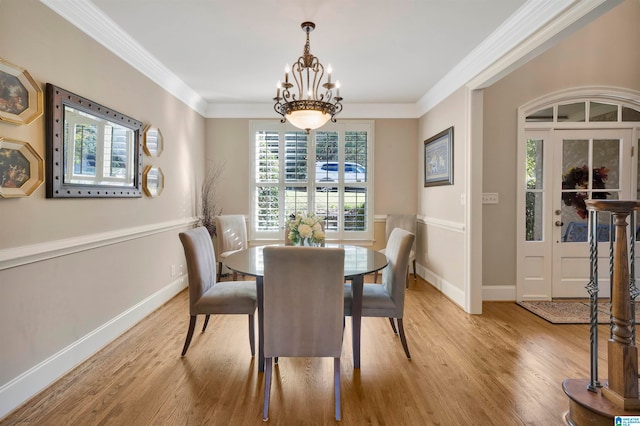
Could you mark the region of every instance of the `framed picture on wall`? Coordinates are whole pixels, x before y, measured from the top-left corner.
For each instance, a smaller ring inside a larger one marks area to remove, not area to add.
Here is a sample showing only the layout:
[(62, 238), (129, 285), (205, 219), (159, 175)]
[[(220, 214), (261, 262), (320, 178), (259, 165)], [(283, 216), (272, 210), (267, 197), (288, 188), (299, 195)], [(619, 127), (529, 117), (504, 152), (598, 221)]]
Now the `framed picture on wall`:
[(43, 114), (43, 94), (42, 90), (29, 74), (26, 70), (0, 59), (0, 121), (5, 121), (17, 124), (28, 124)]
[(453, 127), (451, 127), (424, 141), (424, 187), (444, 185), (453, 185)]
[(33, 148), (29, 143), (11, 139), (0, 137), (0, 198), (27, 197), (33, 193), (44, 181), (44, 163), (42, 158)]

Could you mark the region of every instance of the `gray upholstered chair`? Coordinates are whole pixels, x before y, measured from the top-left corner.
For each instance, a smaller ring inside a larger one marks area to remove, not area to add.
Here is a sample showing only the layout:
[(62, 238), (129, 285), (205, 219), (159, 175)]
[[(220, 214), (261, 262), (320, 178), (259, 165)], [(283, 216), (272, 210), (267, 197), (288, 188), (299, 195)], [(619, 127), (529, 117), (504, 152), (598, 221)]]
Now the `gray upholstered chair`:
[[(246, 221), (243, 215), (220, 215), (215, 217), (218, 257), (218, 269), (217, 280), (220, 281), (224, 258), (237, 251), (248, 248), (247, 239)], [(237, 273), (233, 271), (232, 280), (237, 280)]]
[[(405, 284), (409, 255), (416, 235), (400, 228), (395, 228), (391, 233), (387, 243), (386, 253), (389, 263), (382, 271), (382, 284), (363, 284), (362, 317), (388, 317), (395, 335), (399, 334), (407, 358), (411, 359), (404, 331), (403, 318), (405, 291)], [(347, 283), (345, 287), (345, 316), (351, 316), (352, 297), (351, 284)], [(397, 330), (394, 322), (397, 321)]]
[(184, 250), (188, 269), (190, 324), (182, 353), (182, 357), (186, 354), (192, 338), (198, 314), (206, 314), (202, 331), (205, 331), (211, 314), (247, 314), (249, 319), (249, 337), (252, 357), (255, 353), (254, 316), (257, 305), (256, 281), (238, 281), (216, 282), (216, 262), (214, 250), (211, 238), (206, 228), (198, 227), (179, 234)]
[[(417, 224), (417, 215), (413, 214), (388, 214), (386, 220), (385, 230), (387, 242), (393, 229), (400, 228), (412, 233), (416, 236)], [(408, 272), (409, 264), (413, 269), (414, 280), (416, 277), (416, 262), (415, 258), (416, 244), (415, 240), (414, 240), (407, 264), (407, 277), (406, 286), (409, 287)], [(378, 274), (376, 271), (374, 281), (377, 282)], [(386, 254), (386, 248), (379, 251), (384, 254)]]
[(268, 416), (272, 369), (272, 358), (285, 357), (333, 357), (334, 364), (335, 418), (340, 421), (340, 358), (342, 350), (344, 315), (343, 291), (344, 287), (344, 249), (334, 248), (268, 246), (264, 248), (264, 315), (263, 319), (264, 329), (265, 385), (263, 419), (268, 421)]

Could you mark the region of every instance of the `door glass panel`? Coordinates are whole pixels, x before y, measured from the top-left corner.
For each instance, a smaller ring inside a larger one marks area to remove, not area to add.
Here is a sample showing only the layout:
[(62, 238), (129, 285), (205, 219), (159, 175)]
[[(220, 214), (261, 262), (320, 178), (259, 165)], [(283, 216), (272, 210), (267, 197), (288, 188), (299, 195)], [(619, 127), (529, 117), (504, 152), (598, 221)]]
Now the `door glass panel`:
[(542, 109), (526, 117), (526, 122), (553, 122), (553, 107), (549, 108)]
[[(588, 238), (588, 213), (585, 202), (589, 199), (618, 199), (620, 188), (620, 141), (616, 139), (594, 139), (592, 145), (592, 158), (589, 162), (589, 140), (563, 140), (563, 162), (562, 203), (559, 225), (562, 226), (561, 235), (562, 242), (586, 242)], [(598, 241), (609, 241), (609, 223), (599, 218), (598, 231)], [(587, 165), (592, 163), (592, 169)]]
[[(620, 176), (620, 141), (616, 139), (595, 139), (593, 142), (593, 180), (592, 184), (594, 190), (603, 189), (617, 189), (621, 186), (619, 182)], [(597, 196), (594, 194), (593, 198), (599, 199), (607, 197)]]
[(561, 228), (562, 242), (579, 242), (586, 241), (587, 221), (587, 213), (585, 201), (588, 197), (589, 181), (590, 174), (588, 166), (589, 142), (586, 138), (576, 140), (564, 139), (562, 147), (562, 168), (563, 172), (562, 183), (562, 193), (561, 214), (559, 218), (559, 224)]
[(618, 106), (616, 105), (607, 104), (595, 102), (590, 102), (590, 109), (589, 120), (593, 122), (604, 122), (617, 121), (618, 117)]
[(543, 217), (543, 150), (543, 140), (529, 139), (526, 143), (527, 148), (526, 159), (526, 197), (525, 201), (526, 205), (525, 212), (526, 216), (525, 220), (526, 228), (526, 241), (542, 241)]
[(584, 101), (579, 103), (575, 103), (563, 105), (558, 105), (558, 122), (584, 122), (586, 114), (585, 111), (585, 105)]
[(543, 224), (542, 220), (543, 216), (542, 212), (543, 202), (543, 192), (536, 192), (528, 191), (526, 194), (526, 241), (543, 241)]
[[(588, 192), (567, 192), (563, 194), (563, 202), (561, 212), (560, 220), (562, 228), (561, 233), (562, 242), (570, 243), (575, 242), (588, 242), (588, 214), (585, 202)], [(597, 232), (599, 242), (609, 241), (609, 236), (610, 227), (608, 215), (603, 214), (599, 214)], [(619, 193), (617, 192), (607, 192), (606, 199), (619, 199)], [(567, 204), (568, 200), (571, 203)]]
[(622, 107), (622, 120), (623, 122), (636, 121), (640, 121), (640, 111), (630, 108), (626, 107)]
[(562, 190), (583, 189), (588, 189), (588, 173), (588, 157), (589, 141), (586, 139), (578, 140), (563, 140), (563, 145), (562, 149), (563, 153), (562, 164), (563, 175), (562, 186)]
[(527, 189), (542, 189), (543, 185), (543, 140), (534, 140), (532, 139), (527, 141), (526, 173), (527, 173), (526, 180)]

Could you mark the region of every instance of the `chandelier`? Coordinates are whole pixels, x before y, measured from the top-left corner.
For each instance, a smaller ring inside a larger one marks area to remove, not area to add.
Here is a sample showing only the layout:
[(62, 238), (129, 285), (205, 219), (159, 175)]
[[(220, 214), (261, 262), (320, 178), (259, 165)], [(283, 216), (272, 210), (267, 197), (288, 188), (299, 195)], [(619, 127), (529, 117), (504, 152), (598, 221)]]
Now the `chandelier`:
[[(306, 34), (306, 42), (303, 53), (290, 69), (288, 64), (285, 69), (285, 83), (277, 82), (277, 96), (273, 98), (275, 111), (282, 116), (281, 122), (283, 123), (287, 120), (294, 126), (307, 131), (321, 127), (328, 121), (336, 122), (335, 116), (342, 111), (339, 80), (332, 84), (331, 77), (332, 70), (330, 64), (327, 69), (327, 80), (321, 87), (321, 81), (324, 76), (325, 68), (314, 55), (310, 53), (309, 33), (315, 29), (315, 24), (311, 22), (302, 22), (301, 27)], [(289, 81), (291, 72), (293, 83)], [(334, 96), (334, 87), (336, 91)]]

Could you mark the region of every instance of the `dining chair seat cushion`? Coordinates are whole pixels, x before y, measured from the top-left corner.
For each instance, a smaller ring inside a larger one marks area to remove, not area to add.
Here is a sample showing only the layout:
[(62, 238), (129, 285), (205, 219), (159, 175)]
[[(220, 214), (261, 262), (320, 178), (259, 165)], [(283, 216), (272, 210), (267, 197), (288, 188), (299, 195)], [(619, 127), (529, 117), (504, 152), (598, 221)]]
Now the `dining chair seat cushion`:
[[(415, 252), (413, 248), (410, 252), (409, 256), (409, 260), (410, 262), (415, 259)], [(377, 250), (381, 253), (386, 255), (386, 248), (382, 248), (384, 249)]]
[(203, 313), (214, 314), (235, 314), (242, 313), (251, 314), (255, 311), (257, 306), (256, 295), (256, 283), (253, 281), (229, 281), (217, 283), (206, 291), (195, 304), (196, 310)]
[[(387, 317), (396, 309), (396, 305), (385, 288), (379, 284), (363, 284), (363, 301), (362, 316), (375, 317)], [(351, 316), (352, 298), (351, 283), (345, 283), (344, 288), (345, 316)]]
[(239, 249), (235, 250), (232, 250), (226, 251), (222, 253), (217, 257), (220, 259), (225, 259), (230, 255), (243, 250), (244, 249)]

